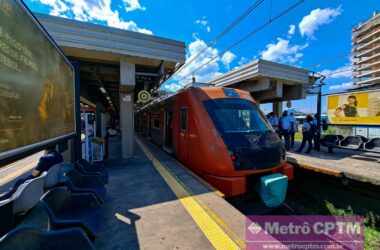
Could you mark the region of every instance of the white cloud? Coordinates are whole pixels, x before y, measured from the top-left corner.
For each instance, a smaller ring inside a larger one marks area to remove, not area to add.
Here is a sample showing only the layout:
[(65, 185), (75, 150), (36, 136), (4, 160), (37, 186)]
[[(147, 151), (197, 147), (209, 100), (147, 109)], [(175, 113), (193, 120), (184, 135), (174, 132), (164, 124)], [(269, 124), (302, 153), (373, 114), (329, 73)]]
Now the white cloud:
[(289, 26), (288, 35), (289, 36), (290, 36), (294, 35), (296, 26), (292, 24)]
[(252, 56), (254, 57), (249, 58), (242, 56), (237, 63), (237, 65), (232, 69), (237, 69), (242, 66), (249, 63), (254, 62), (252, 61), (257, 60), (257, 56)]
[(344, 90), (352, 88), (354, 86), (353, 82), (343, 82), (345, 83), (337, 84), (329, 86), (329, 90)]
[(140, 0), (123, 0), (123, 2), (124, 2), (126, 6), (125, 5), (125, 9), (127, 12), (132, 11), (139, 10), (143, 10), (143, 12), (146, 8), (142, 6), (141, 5), (139, 1)]
[[(187, 53), (186, 58), (186, 62), (193, 61), (175, 76), (174, 79), (182, 81), (178, 84), (184, 85), (190, 82), (192, 78), (192, 71), (197, 70), (194, 75), (198, 83), (199, 82), (207, 82), (222, 74), (220, 70), (219, 62), (221, 61), (221, 57), (219, 55), (219, 51), (215, 48), (209, 46), (201, 39), (197, 39), (189, 44)], [(199, 69), (198, 68), (206, 63), (210, 61), (211, 57), (216, 59)], [(198, 57), (197, 55), (201, 52), (202, 52)], [(195, 58), (195, 60), (192, 59)]]
[(163, 85), (162, 88), (164, 91), (171, 92), (175, 92), (179, 90), (179, 88), (180, 90), (182, 86), (180, 84), (176, 83), (167, 83)]
[(39, 1), (43, 4), (47, 5), (51, 8), (50, 13), (51, 15), (60, 16), (66, 17), (71, 15), (77, 20), (91, 22), (104, 23), (109, 26), (122, 29), (148, 34), (154, 34), (149, 30), (144, 28), (140, 28), (134, 21), (125, 21), (120, 15), (118, 11), (111, 8), (111, 0), (90, 0), (92, 1), (84, 0), (34, 0)]
[(331, 22), (338, 16), (342, 13), (341, 7), (339, 7), (335, 9), (329, 8), (322, 9), (318, 8), (311, 11), (308, 15), (303, 17), (303, 18), (299, 24), (299, 29), (302, 36), (306, 36), (309, 38), (314, 38), (314, 34), (318, 29), (321, 25), (327, 24)]
[(222, 63), (224, 64), (227, 69), (230, 69), (230, 64), (236, 57), (236, 55), (230, 51), (228, 51), (224, 53), (221, 59)]
[(352, 69), (351, 65), (348, 64), (341, 67), (337, 68), (333, 70), (329, 69), (322, 70), (320, 73), (328, 78), (336, 79), (341, 78), (352, 78)]
[(243, 56), (243, 58), (242, 56), (238, 62), (239, 67), (240, 66), (248, 63), (252, 61), (257, 59), (257, 57), (255, 56), (251, 59), (247, 58)]
[(301, 45), (290, 45), (289, 40), (284, 39), (280, 38), (277, 38), (277, 43), (271, 43), (267, 45), (266, 44), (266, 49), (260, 53), (261, 57), (266, 60), (274, 61), (284, 63), (293, 63), (297, 62), (301, 57), (302, 59), (303, 55), (302, 50), (306, 48), (309, 44)]
[[(167, 91), (174, 92), (192, 81), (192, 77), (194, 76), (197, 82), (201, 82), (206, 83), (215, 78), (222, 75), (221, 69), (221, 65), (227, 65), (233, 61), (236, 57), (236, 55), (229, 51), (225, 53), (221, 56), (219, 51), (215, 48), (207, 45), (205, 41), (197, 37), (194, 37), (194, 41), (189, 44), (185, 63), (187, 66), (173, 76), (172, 80), (163, 84), (161, 88)], [(209, 61), (213, 58), (212, 62)], [(195, 70), (197, 71), (192, 75)], [(209, 63), (206, 65), (204, 64)]]
[(49, 6), (52, 8), (51, 13), (53, 15), (60, 15), (58, 14), (66, 12), (70, 9), (69, 8), (66, 3), (62, 0), (40, 0), (41, 3)]
[(205, 28), (207, 32), (211, 32), (211, 26), (210, 26), (208, 21), (206, 17), (205, 16), (200, 19), (197, 19), (195, 22), (195, 23), (200, 25)]

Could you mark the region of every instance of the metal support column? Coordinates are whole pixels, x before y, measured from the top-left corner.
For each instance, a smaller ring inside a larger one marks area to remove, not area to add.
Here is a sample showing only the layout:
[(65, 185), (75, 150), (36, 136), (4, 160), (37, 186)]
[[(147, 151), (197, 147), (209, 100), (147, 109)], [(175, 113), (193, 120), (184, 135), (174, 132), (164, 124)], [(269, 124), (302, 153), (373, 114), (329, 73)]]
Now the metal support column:
[(75, 108), (75, 121), (76, 133), (75, 137), (72, 141), (73, 145), (72, 143), (71, 152), (73, 161), (76, 161), (82, 158), (82, 154), (81, 135), (81, 122), (80, 101), (80, 63), (77, 61), (73, 61), (71, 62), (74, 67), (75, 73), (75, 104), (74, 102)]
[(317, 96), (317, 112), (316, 116), (317, 122), (317, 133), (315, 137), (315, 142), (314, 140), (315, 145), (314, 146), (315, 150), (319, 151), (320, 149), (321, 130), (321, 124), (322, 106), (322, 89), (324, 84), (323, 80), (324, 82), (325, 77), (323, 76), (322, 75), (319, 79), (318, 91)]

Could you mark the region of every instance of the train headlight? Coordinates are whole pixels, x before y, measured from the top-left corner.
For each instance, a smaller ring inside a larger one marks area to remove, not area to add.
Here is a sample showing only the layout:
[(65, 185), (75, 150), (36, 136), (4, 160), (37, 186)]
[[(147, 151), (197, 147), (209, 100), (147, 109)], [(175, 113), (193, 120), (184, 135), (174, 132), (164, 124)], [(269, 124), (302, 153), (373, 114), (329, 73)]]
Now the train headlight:
[(233, 155), (230, 155), (232, 161), (235, 162), (237, 159), (236, 155), (232, 154)]
[(229, 150), (228, 152), (229, 152), (230, 157), (233, 162), (234, 162), (238, 159), (237, 158), (236, 154), (232, 151)]

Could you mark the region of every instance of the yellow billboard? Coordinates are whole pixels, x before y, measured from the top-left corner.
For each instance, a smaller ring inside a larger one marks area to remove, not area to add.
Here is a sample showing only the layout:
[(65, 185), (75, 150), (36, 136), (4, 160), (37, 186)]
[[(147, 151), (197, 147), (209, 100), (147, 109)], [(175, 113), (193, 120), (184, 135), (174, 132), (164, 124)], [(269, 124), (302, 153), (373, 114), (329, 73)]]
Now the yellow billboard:
[(340, 94), (329, 95), (327, 98), (327, 105), (329, 122), (332, 124), (343, 125), (380, 125), (380, 90), (378, 91), (371, 91), (355, 92)]
[(74, 72), (71, 65), (48, 35), (30, 13), (20, 0), (0, 0), (0, 160), (57, 140), (73, 135), (75, 131), (74, 90)]

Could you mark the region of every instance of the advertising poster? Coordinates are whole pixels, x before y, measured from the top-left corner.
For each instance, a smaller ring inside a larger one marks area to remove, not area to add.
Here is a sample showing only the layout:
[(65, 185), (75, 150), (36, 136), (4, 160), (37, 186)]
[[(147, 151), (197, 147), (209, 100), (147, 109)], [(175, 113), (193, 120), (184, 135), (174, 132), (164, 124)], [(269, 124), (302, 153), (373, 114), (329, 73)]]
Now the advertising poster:
[(0, 0), (0, 159), (6, 158), (11, 153), (43, 144), (75, 133), (74, 96), (74, 74), (72, 66), (43, 31), (26, 9), (19, 1), (11, 0)]
[(330, 124), (343, 125), (380, 125), (380, 90), (378, 91), (355, 92), (349, 93), (331, 95), (327, 97), (328, 116)]

